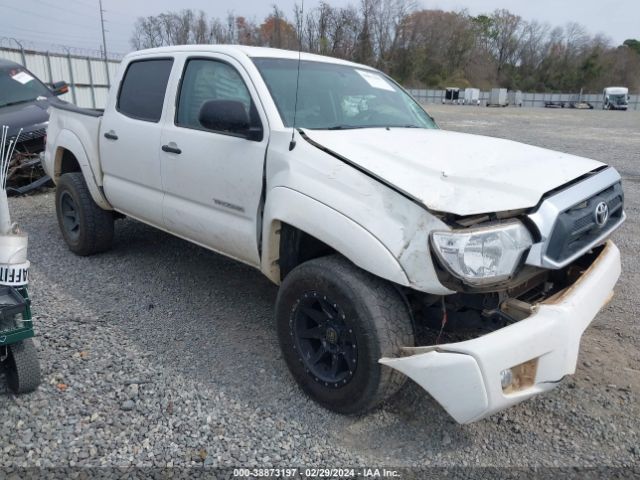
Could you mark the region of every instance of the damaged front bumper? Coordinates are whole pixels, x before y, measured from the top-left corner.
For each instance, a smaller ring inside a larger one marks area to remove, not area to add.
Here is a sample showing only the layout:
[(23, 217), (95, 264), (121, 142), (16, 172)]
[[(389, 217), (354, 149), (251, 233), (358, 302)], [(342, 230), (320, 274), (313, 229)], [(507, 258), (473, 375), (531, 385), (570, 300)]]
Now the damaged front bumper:
[[(405, 374), (429, 392), (458, 423), (470, 423), (555, 387), (562, 378), (575, 372), (582, 333), (610, 298), (621, 271), (619, 249), (609, 240), (600, 254), (575, 283), (541, 303), (532, 306), (531, 314), (525, 319), (475, 339), (435, 346), (407, 348), (410, 356), (395, 358), (381, 358), (379, 362)], [(515, 381), (503, 389), (505, 372)]]

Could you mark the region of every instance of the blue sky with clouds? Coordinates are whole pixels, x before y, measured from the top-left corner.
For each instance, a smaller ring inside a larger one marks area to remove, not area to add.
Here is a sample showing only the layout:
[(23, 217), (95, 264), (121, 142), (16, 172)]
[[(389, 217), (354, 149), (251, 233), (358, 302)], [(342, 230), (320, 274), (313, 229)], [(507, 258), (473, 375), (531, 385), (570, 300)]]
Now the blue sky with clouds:
[[(451, 10), (466, 8), (472, 14), (490, 12), (497, 8), (506, 8), (528, 20), (536, 19), (555, 26), (574, 21), (584, 25), (590, 33), (604, 33), (618, 45), (628, 38), (640, 38), (640, 0), (452, 0), (417, 0), (417, 6), (425, 8)], [(79, 48), (98, 50), (101, 42), (98, 0), (66, 0), (62, 2), (54, 0), (0, 0), (0, 37), (13, 37), (41, 48), (50, 44), (62, 44)], [(129, 39), (137, 16), (153, 15), (169, 10), (179, 10), (185, 8), (202, 9), (209, 16), (225, 17), (230, 12), (260, 21), (271, 9), (274, 2), (269, 0), (244, 0), (240, 2), (233, 2), (214, 0), (184, 0), (179, 3), (171, 0), (142, 1), (138, 0), (103, 0), (107, 23), (107, 48), (112, 51), (125, 53), (130, 50)], [(295, 0), (278, 0), (278, 5), (288, 15), (292, 15)], [(327, 0), (333, 6), (346, 6), (359, 0)], [(318, 0), (306, 0), (305, 8), (314, 8)]]

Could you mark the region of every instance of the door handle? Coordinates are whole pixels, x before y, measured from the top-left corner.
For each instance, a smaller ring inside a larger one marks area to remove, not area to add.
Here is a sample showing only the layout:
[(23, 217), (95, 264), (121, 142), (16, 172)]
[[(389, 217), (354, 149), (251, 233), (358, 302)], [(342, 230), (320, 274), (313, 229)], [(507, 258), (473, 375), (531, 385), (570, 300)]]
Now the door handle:
[(118, 137), (113, 130), (107, 131), (109, 132), (104, 133), (104, 137), (111, 140), (118, 140)]
[(166, 145), (162, 145), (161, 149), (165, 152), (169, 153), (180, 154), (181, 154), (181, 149), (176, 146)]

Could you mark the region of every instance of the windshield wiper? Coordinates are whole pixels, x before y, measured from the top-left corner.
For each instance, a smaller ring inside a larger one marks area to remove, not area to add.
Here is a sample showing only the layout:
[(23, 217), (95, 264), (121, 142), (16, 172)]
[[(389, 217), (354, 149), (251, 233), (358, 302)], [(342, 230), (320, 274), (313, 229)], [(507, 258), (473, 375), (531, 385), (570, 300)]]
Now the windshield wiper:
[(355, 129), (370, 128), (374, 128), (374, 126), (366, 126), (346, 125), (335, 125), (337, 126), (328, 127), (327, 130), (338, 130)]
[(353, 129), (376, 128), (388, 128), (386, 129), (393, 128), (425, 128), (412, 124), (406, 125), (359, 125), (361, 126), (353, 125), (338, 125), (326, 128), (329, 130), (340, 130)]

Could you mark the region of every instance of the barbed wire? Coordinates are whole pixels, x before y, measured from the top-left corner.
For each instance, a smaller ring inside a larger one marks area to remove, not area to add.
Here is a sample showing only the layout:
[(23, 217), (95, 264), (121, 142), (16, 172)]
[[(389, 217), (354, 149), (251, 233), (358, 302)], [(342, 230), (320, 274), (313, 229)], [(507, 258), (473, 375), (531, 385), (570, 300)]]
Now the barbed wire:
[[(14, 37), (0, 36), (0, 48), (7, 50), (23, 51), (26, 53), (33, 51), (38, 53), (47, 52), (54, 54), (70, 55), (80, 57), (87, 57), (97, 59), (103, 59), (104, 55), (101, 49), (92, 49), (68, 46), (63, 44), (58, 44), (26, 40)], [(107, 60), (120, 61), (125, 55), (125, 53), (115, 52), (109, 51), (107, 55)]]

